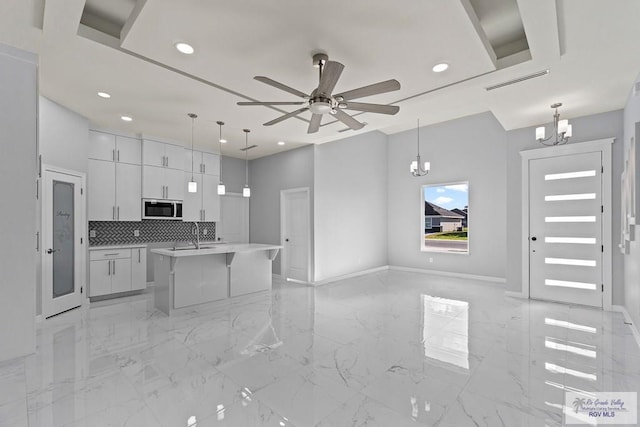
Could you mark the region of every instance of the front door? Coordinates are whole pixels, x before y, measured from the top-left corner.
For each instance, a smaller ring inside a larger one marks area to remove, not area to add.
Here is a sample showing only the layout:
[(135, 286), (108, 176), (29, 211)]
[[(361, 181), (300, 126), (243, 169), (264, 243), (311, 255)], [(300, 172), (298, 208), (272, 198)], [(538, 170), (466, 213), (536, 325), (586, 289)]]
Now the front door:
[(309, 190), (305, 189), (281, 190), (281, 230), (283, 247), (282, 254), (282, 273), (283, 279), (291, 281), (309, 282), (310, 260), (310, 250), (309, 245), (310, 241), (309, 200)]
[(49, 317), (79, 306), (82, 302), (82, 245), (82, 208), (83, 204), (82, 183), (82, 177), (60, 172), (45, 169), (43, 183), (42, 215), (43, 219), (43, 280), (43, 317)]
[(603, 303), (603, 267), (602, 224), (603, 220), (602, 191), (602, 152), (585, 153), (530, 160), (529, 169), (529, 239), (530, 291), (531, 298), (601, 307)]

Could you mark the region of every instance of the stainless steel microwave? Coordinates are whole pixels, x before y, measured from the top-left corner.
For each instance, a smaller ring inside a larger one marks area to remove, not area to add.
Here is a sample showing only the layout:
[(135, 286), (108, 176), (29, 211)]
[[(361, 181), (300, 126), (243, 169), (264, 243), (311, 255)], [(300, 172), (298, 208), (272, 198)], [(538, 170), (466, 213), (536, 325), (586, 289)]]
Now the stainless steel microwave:
[(177, 220), (182, 220), (182, 202), (180, 201), (159, 200), (149, 199), (142, 199), (142, 219), (154, 219)]

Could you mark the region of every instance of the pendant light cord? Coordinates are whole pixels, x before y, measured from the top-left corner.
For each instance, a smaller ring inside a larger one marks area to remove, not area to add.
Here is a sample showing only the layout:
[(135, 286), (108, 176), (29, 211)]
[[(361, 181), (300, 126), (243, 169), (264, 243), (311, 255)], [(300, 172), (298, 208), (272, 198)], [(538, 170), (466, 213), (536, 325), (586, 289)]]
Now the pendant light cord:
[(219, 178), (221, 185), (223, 181), (222, 178), (222, 131), (222, 127), (225, 123), (221, 121), (216, 121), (219, 126), (219, 170), (220, 178)]
[(195, 119), (198, 116), (194, 113), (189, 113), (188, 115), (191, 119), (192, 120), (191, 131), (191, 142), (192, 160), (191, 158), (192, 174), (191, 181), (195, 183), (194, 176), (194, 125)]
[(419, 153), (420, 147), (420, 132), (419, 119), (417, 119), (417, 150), (418, 160), (420, 157), (420, 151)]
[(249, 187), (248, 186), (248, 133), (251, 131), (248, 129), (244, 129), (245, 133), (245, 186)]

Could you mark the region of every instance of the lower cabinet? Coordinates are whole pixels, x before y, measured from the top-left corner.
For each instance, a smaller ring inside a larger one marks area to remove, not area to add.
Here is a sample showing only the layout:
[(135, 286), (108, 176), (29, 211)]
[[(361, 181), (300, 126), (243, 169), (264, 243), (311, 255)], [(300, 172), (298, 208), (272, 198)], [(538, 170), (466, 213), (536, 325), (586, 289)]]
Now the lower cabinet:
[(144, 289), (146, 286), (146, 247), (141, 246), (137, 247), (115, 247), (95, 249), (90, 249), (90, 273), (89, 296), (93, 297)]

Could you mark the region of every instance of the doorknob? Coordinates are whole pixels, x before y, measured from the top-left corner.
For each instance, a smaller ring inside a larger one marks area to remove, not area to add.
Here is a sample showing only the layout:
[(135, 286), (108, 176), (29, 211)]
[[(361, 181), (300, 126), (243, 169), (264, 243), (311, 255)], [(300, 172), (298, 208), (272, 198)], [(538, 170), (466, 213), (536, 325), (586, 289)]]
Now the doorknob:
[(531, 238), (532, 241), (536, 241), (538, 239), (535, 237), (536, 236), (532, 237)]
[(286, 237), (285, 242), (289, 242), (289, 239), (287, 238)]
[(58, 251), (57, 249), (51, 249), (51, 248), (47, 250), (47, 254), (51, 254)]

